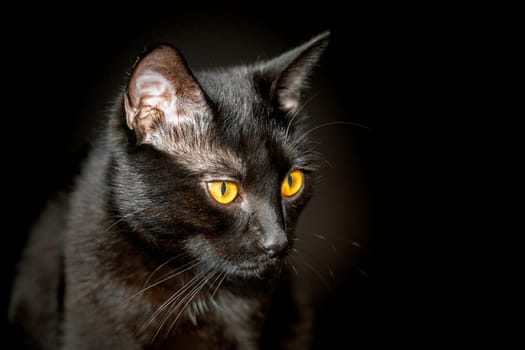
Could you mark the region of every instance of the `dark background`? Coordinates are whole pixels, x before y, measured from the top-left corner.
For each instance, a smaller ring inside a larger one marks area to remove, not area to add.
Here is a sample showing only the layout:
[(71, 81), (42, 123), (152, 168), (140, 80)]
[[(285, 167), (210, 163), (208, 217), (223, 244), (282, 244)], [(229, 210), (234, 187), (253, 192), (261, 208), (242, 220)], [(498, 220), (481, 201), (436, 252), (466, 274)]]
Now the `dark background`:
[[(403, 197), (392, 198), (402, 185), (403, 153), (404, 133), (396, 133), (410, 111), (404, 89), (412, 76), (408, 72), (421, 54), (417, 48), (421, 43), (417, 25), (406, 20), (403, 8), (362, 9), (354, 7), (338, 8), (318, 5), (312, 8), (288, 9), (277, 7), (253, 8), (242, 13), (237, 10), (205, 11), (205, 5), (200, 11), (188, 11), (181, 9), (141, 8), (116, 15), (82, 8), (67, 16), (47, 15), (33, 21), (19, 16), (16, 26), (4, 28), (3, 57), (3, 87), (2, 136), (4, 191), (2, 262), (1, 313), (5, 314), (16, 263), (30, 227), (49, 196), (67, 182), (85, 151), (85, 144), (96, 135), (95, 125), (112, 103), (137, 55), (154, 41), (171, 41), (182, 51), (192, 69), (249, 63), (257, 59), (269, 58), (293, 47), (328, 28), (332, 33), (331, 43), (312, 79), (307, 97), (313, 97), (307, 108), (311, 115), (311, 127), (332, 121), (356, 123), (322, 127), (310, 134), (326, 161), (322, 164), (316, 194), (300, 220), (298, 248), (302, 256), (297, 258), (298, 280), (307, 299), (316, 306), (315, 348), (331, 348), (338, 344), (371, 346), (378, 341), (410, 338), (413, 329), (404, 324), (410, 310), (405, 292), (401, 252), (396, 249), (404, 234), (403, 230), (393, 229), (399, 207), (411, 197), (407, 188)], [(29, 28), (31, 36), (24, 36), (20, 28)]]

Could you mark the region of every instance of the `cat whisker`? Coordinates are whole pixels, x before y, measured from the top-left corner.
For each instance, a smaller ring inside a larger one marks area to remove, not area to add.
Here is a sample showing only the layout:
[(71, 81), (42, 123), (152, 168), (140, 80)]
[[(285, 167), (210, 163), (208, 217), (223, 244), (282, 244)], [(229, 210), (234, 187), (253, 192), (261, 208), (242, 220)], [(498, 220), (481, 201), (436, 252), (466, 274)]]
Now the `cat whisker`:
[(355, 241), (350, 241), (351, 245), (365, 252), (369, 252), (369, 249), (365, 247), (361, 244), (360, 243)]
[[(356, 241), (355, 242), (354, 240), (350, 241), (351, 246), (357, 248), (361, 251), (368, 254), (370, 253), (370, 250), (366, 247), (363, 246), (363, 245)], [(369, 272), (367, 272), (357, 264), (351, 261), (350, 263), (352, 266), (354, 268), (363, 276), (367, 278), (369, 278), (370, 277), (368, 273)]]
[[(319, 269), (323, 268), (321, 265), (323, 264), (317, 259), (315, 255), (312, 254), (305, 249), (304, 248), (301, 252), (303, 259), (307, 257), (309, 258), (309, 261), (306, 262), (308, 262)], [(325, 265), (324, 268), (329, 274), (331, 278), (334, 278), (334, 274), (332, 269), (329, 266)]]
[(218, 272), (215, 276), (214, 280), (209, 283), (208, 288), (208, 292), (211, 292), (215, 284), (220, 278), (222, 274), (222, 272)]
[[(169, 307), (172, 309), (168, 313), (163, 319), (151, 341), (152, 344), (154, 342), (164, 325), (170, 317), (174, 311), (187, 297), (192, 292), (205, 278), (208, 272), (211, 271), (211, 268), (207, 268), (200, 273), (196, 276), (180, 290), (176, 293), (176, 297), (170, 297), (170, 301), (163, 307), (163, 310)], [(188, 290), (192, 290), (189, 293)], [(178, 297), (183, 296), (180, 298)], [(173, 306), (171, 305), (176, 304)]]
[(369, 276), (367, 272), (360, 268), (356, 266), (356, 267), (361, 275), (362, 275), (367, 278), (369, 278)]
[(296, 275), (298, 275), (298, 271), (294, 264), (291, 262), (290, 263), (290, 264), (292, 268), (292, 269)]
[[(322, 283), (325, 287), (327, 290), (331, 291), (331, 289), (330, 285), (327, 280), (326, 280), (322, 274), (316, 267), (305, 260), (298, 260), (299, 263), (303, 264), (303, 266), (304, 266), (313, 272)], [(333, 273), (331, 275), (333, 278)]]
[[(328, 283), (328, 282), (323, 275), (319, 270), (319, 266), (316, 264), (312, 262), (307, 261), (305, 256), (299, 252), (296, 248), (292, 248), (292, 251), (296, 253), (296, 257), (299, 258), (297, 261), (314, 273), (314, 274), (321, 282), (326, 288), (327, 290), (331, 291), (330, 283)], [(330, 268), (327, 268), (328, 272), (333, 279), (334, 274)]]
[(187, 252), (186, 252), (176, 255), (160, 265), (150, 274), (144, 283), (144, 287), (148, 284), (152, 277), (161, 269), (174, 260), (178, 258), (184, 257), (189, 255), (189, 253)]
[[(322, 153), (315, 151), (307, 151), (309, 152), (302, 156), (309, 161), (306, 162), (311, 163), (310, 168), (315, 171), (319, 169), (319, 166), (317, 165), (316, 164), (322, 161), (322, 162), (326, 163), (329, 167), (333, 167), (332, 163), (328, 160), (325, 157)], [(309, 142), (312, 143), (318, 144), (317, 142)]]
[[(188, 306), (198, 294), (207, 283), (209, 279), (213, 277), (213, 276), (218, 273), (215, 271), (214, 272), (204, 279), (204, 280), (200, 285), (196, 287), (192, 293), (191, 293), (189, 298), (186, 302), (173, 321), (168, 329), (166, 333), (167, 337), (172, 328), (173, 328), (177, 321)], [(178, 307), (176, 306), (175, 306), (174, 310)]]
[(117, 219), (103, 231), (102, 235), (104, 235), (111, 231), (114, 228), (121, 222), (126, 219), (140, 212), (148, 209), (148, 207), (144, 208), (140, 208), (132, 212), (122, 216), (107, 216), (106, 219)]
[(201, 261), (197, 261), (196, 259), (192, 259), (192, 260), (183, 264), (175, 269), (175, 272), (168, 272), (163, 275), (157, 280), (153, 283), (161, 282), (159, 281), (164, 280), (168, 278), (174, 274), (178, 274), (192, 269), (192, 268), (204, 263)]
[(334, 122), (329, 122), (323, 123), (312, 128), (308, 130), (299, 138), (297, 139), (295, 143), (299, 144), (306, 136), (315, 131), (321, 128), (334, 125), (346, 125), (353, 126), (364, 129), (368, 131), (373, 131), (373, 129), (367, 126), (358, 123), (346, 121), (332, 121)]
[[(112, 223), (103, 233), (103, 235), (107, 233), (112, 229), (118, 224), (124, 220), (128, 218), (133, 215), (135, 215), (140, 212), (148, 209), (148, 207), (144, 207), (146, 208), (140, 208), (132, 212), (125, 215), (119, 217), (119, 219)], [(111, 218), (116, 218), (119, 216), (114, 216)]]
[(190, 262), (184, 265), (182, 265), (183, 269), (170, 274), (157, 281), (150, 285), (146, 287), (145, 287), (131, 296), (122, 303), (126, 303), (128, 302), (132, 299), (150, 289), (175, 277), (203, 263), (199, 261), (200, 262)]
[(296, 113), (290, 117), (287, 127), (285, 131), (285, 139), (284, 143), (287, 143), (288, 141), (289, 134), (289, 130), (292, 124), (296, 117), (297, 117), (298, 113)]
[(307, 234), (322, 240), (328, 243), (330, 247), (334, 252), (337, 252), (336, 246), (334, 245), (332, 241), (329, 240), (326, 236), (319, 234), (311, 233), (307, 233)]
[[(210, 300), (211, 299), (213, 300), (214, 297), (220, 287), (220, 286), (227, 276), (227, 273), (224, 271), (218, 275), (218, 278), (220, 278), (220, 280), (217, 284), (217, 285), (214, 290), (211, 294)], [(222, 279), (221, 277), (222, 275)]]
[(161, 304), (144, 325), (138, 330), (137, 335), (139, 335), (144, 332), (147, 327), (157, 316), (159, 314), (167, 307), (172, 303), (183, 293), (189, 288), (204, 275), (210, 270), (209, 268), (202, 271), (195, 276), (187, 283), (178, 290), (173, 294), (162, 304)]
[[(357, 264), (356, 263), (352, 261), (348, 261), (351, 266), (364, 277), (369, 278), (369, 274)], [(362, 245), (355, 241), (351, 241), (351, 245), (355, 247), (360, 249), (365, 252), (369, 252), (367, 248), (363, 247)], [(330, 243), (333, 247), (335, 253), (335, 245), (334, 245), (324, 236), (316, 234), (309, 234), (312, 235), (318, 238), (325, 240)], [(313, 260), (311, 261), (315, 261), (315, 258), (310, 254), (304, 250), (302, 253), (307, 255)], [(332, 270), (328, 267), (327, 269), (332, 278), (334, 278), (334, 274)], [(348, 241), (344, 242), (348, 244)]]
[[(217, 283), (220, 279), (222, 277), (223, 273), (220, 269), (214, 268), (216, 271), (212, 274), (215, 275), (215, 278), (209, 283), (208, 288), (208, 292), (212, 292), (215, 286), (218, 288), (219, 283)], [(218, 273), (215, 273), (216, 272)]]
[(317, 92), (311, 95), (307, 100), (300, 105), (292, 116), (291, 116), (285, 132), (285, 143), (289, 142), (288, 141), (289, 134), (289, 130), (295, 119), (312, 100), (319, 95), (319, 92)]

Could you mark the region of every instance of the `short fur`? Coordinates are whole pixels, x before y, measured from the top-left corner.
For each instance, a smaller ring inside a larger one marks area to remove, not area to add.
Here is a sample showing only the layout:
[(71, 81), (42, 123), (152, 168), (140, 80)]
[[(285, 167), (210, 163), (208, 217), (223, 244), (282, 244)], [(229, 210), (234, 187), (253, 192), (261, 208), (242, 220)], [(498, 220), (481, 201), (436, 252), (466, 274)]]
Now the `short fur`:
[[(53, 201), (34, 230), (21, 262), (10, 307), (10, 319), (20, 327), (37, 349), (212, 349), (307, 348), (305, 334), (298, 334), (300, 319), (283, 260), (292, 245), (297, 218), (311, 195), (313, 166), (311, 152), (302, 132), (299, 100), (307, 77), (327, 44), (328, 33), (324, 33), (301, 46), (270, 61), (244, 67), (192, 74), (178, 51), (169, 45), (157, 46), (145, 54), (135, 65), (124, 93), (119, 98), (102, 136), (96, 143), (71, 194)], [(238, 182), (239, 194), (233, 203), (225, 205), (215, 202), (209, 194), (205, 183), (214, 179)], [(298, 194), (289, 198), (280, 196), (281, 183), (293, 168), (304, 172), (304, 185)], [(65, 292), (62, 304), (60, 290)]]

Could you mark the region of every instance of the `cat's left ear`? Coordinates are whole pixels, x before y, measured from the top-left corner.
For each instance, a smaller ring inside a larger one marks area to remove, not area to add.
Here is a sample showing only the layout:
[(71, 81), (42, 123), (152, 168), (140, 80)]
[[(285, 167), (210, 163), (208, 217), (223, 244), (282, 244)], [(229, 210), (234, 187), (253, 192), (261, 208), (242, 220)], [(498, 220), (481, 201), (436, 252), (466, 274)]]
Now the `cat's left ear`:
[(272, 98), (276, 100), (281, 110), (289, 115), (294, 115), (299, 108), (301, 100), (301, 94), (306, 84), (308, 78), (328, 44), (329, 40), (330, 32), (326, 31), (313, 38), (309, 41), (265, 63), (260, 66), (264, 78), (270, 77), (271, 81), (270, 93)]

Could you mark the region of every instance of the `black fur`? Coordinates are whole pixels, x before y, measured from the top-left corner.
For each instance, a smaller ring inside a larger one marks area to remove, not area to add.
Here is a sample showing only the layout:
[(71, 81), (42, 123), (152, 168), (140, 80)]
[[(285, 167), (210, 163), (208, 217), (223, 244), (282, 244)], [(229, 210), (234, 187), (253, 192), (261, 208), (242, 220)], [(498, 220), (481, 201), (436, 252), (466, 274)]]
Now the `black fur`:
[[(152, 125), (156, 128), (173, 129), (164, 132), (161, 143), (148, 143), (135, 124), (133, 131), (126, 122), (125, 96), (121, 96), (101, 138), (96, 142), (71, 195), (54, 201), (37, 225), (20, 266), (11, 304), (10, 317), (41, 349), (132, 349), (177, 348), (208, 349), (305, 348), (305, 334), (297, 333), (300, 318), (292, 297), (284, 261), (293, 241), (295, 224), (312, 191), (312, 156), (301, 128), (301, 118), (282, 99), (299, 97), (305, 79), (326, 45), (328, 34), (324, 33), (302, 46), (269, 62), (226, 70), (185, 75), (183, 79), (196, 80), (207, 109), (192, 111), (192, 117), (207, 120), (203, 133), (182, 125)], [(220, 205), (210, 197), (205, 186), (206, 178), (233, 178), (242, 190), (238, 198), (232, 205)], [(284, 230), (288, 240), (288, 247), (276, 257), (269, 256), (260, 243), (262, 238), (273, 230)], [(280, 188), (289, 171), (297, 168), (305, 172), (304, 185), (299, 194), (291, 198), (281, 198)], [(179, 295), (180, 305), (172, 305), (152, 317), (162, 304), (188, 283), (192, 287)], [(151, 284), (174, 272), (181, 273), (143, 291), (146, 280)], [(214, 156), (215, 149), (225, 152), (237, 162), (235, 166), (224, 158)], [(172, 153), (167, 146), (171, 142), (190, 151), (186, 153)], [(204, 170), (198, 164), (207, 156), (212, 165)], [(41, 275), (41, 289), (34, 288), (34, 277)], [(250, 199), (249, 211), (242, 205)], [(65, 296), (63, 308), (60, 295), (63, 291)]]

